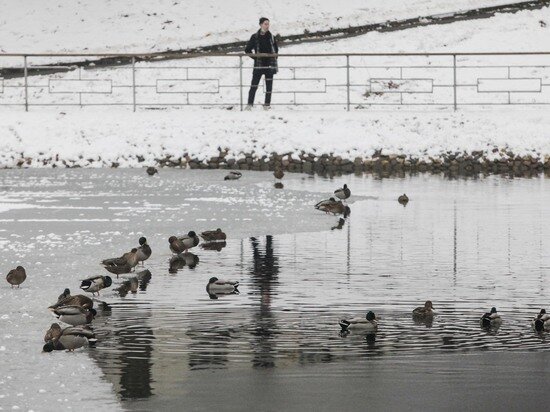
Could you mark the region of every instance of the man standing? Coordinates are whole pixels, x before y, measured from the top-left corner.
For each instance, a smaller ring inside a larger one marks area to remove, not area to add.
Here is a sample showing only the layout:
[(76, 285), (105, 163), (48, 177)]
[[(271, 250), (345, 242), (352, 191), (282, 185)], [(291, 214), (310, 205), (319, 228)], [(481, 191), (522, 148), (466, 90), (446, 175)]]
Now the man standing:
[[(255, 60), (251, 86), (249, 92), (247, 110), (251, 109), (254, 102), (255, 95), (262, 75), (265, 76), (266, 91), (264, 109), (269, 110), (270, 106), (273, 83), (273, 75), (278, 72), (277, 65), (277, 57), (260, 57), (250, 56)], [(263, 17), (259, 19), (260, 29), (256, 33), (252, 35), (245, 48), (245, 53), (250, 54), (255, 53), (278, 54), (278, 47), (274, 37), (269, 30), (270, 22), (268, 18)]]

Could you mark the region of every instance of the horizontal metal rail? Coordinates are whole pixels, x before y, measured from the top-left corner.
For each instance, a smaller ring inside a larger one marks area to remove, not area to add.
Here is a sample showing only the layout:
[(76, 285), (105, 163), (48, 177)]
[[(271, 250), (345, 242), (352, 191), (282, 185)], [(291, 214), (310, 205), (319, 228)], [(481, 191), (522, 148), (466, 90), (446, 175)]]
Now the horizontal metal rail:
[[(300, 108), (341, 107), (347, 111), (378, 107), (442, 107), (456, 109), (462, 106), (550, 106), (550, 52), (535, 52), (379, 53), (314, 53), (276, 54), (214, 53), (189, 54), (185, 57), (196, 58), (192, 64), (156, 61), (139, 53), (114, 54), (88, 53), (80, 54), (64, 53), (40, 54), (0, 53), (0, 107), (20, 107), (27, 111), (33, 107), (80, 107), (117, 106), (136, 109), (179, 107), (219, 107), (243, 109), (251, 73), (258, 69), (274, 69), (268, 65), (253, 67), (254, 60), (276, 58), (280, 64), (274, 82), (272, 106)], [(77, 66), (67, 62), (60, 62), (59, 57), (115, 56), (126, 63), (112, 67)], [(264, 95), (265, 83), (258, 86), (258, 94)], [(314, 57), (312, 65), (304, 58)], [(224, 59), (234, 60), (235, 64), (228, 64)]]

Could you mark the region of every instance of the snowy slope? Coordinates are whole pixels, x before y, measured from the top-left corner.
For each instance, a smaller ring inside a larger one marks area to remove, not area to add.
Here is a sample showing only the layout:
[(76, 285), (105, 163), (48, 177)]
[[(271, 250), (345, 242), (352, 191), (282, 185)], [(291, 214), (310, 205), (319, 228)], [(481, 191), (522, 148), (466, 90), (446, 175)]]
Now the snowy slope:
[(511, 3), (511, 0), (383, 0), (314, 1), (310, 0), (161, 0), (142, 2), (127, 0), (82, 0), (78, 1), (56, 0), (45, 1), (39, 0), (0, 0), (0, 52), (12, 53), (81, 52), (148, 52), (180, 49), (229, 42), (246, 40), (252, 31), (256, 30), (258, 18), (263, 15), (272, 19), (272, 32), (286, 35), (302, 33), (306, 30), (315, 31), (382, 22), (388, 20), (401, 19)]

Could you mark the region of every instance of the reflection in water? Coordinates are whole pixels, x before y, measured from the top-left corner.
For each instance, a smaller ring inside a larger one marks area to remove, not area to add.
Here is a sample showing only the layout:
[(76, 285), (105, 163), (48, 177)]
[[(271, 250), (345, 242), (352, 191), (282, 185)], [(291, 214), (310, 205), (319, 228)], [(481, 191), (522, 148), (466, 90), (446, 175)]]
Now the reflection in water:
[(275, 350), (275, 345), (273, 338), (277, 331), (276, 321), (271, 310), (271, 299), (274, 294), (279, 270), (278, 258), (275, 255), (273, 247), (273, 237), (269, 235), (265, 237), (265, 249), (263, 253), (260, 249), (260, 243), (258, 239), (254, 237), (250, 238), (251, 245), (253, 250), (253, 260), (250, 272), (252, 283), (254, 287), (252, 294), (259, 296), (259, 305), (255, 306), (253, 315), (254, 329), (252, 333), (256, 338), (252, 343), (252, 350), (254, 354), (252, 364), (256, 367), (271, 367), (275, 366), (274, 354)]
[(187, 253), (182, 253), (171, 257), (169, 264), (169, 273), (177, 273), (177, 271), (183, 269), (186, 265), (190, 269), (194, 269), (199, 263), (199, 257), (191, 252), (185, 252)]
[(221, 250), (227, 246), (227, 245), (226, 241), (218, 241), (214, 242), (211, 242), (201, 243), (200, 246), (202, 249), (220, 252)]

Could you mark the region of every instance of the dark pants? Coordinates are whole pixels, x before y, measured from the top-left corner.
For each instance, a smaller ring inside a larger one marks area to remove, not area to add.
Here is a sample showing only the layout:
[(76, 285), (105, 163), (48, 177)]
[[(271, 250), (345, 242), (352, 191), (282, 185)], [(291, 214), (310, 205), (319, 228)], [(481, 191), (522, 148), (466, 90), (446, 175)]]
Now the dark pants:
[(260, 81), (262, 76), (265, 75), (266, 90), (265, 99), (265, 105), (270, 105), (272, 91), (274, 70), (270, 68), (254, 68), (253, 73), (252, 80), (248, 98), (248, 104), (251, 105), (254, 103), (255, 95)]

